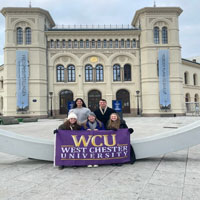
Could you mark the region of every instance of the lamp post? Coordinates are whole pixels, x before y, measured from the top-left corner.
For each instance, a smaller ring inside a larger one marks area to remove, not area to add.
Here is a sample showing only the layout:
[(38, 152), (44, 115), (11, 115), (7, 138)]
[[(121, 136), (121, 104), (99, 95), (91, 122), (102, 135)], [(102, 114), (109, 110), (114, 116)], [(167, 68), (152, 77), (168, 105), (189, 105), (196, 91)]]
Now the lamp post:
[(49, 92), (50, 100), (51, 104), (50, 102), (50, 115), (52, 118), (53, 115), (52, 104), (53, 92)]
[(139, 95), (140, 91), (138, 90), (136, 91), (137, 103), (137, 115), (140, 115), (139, 104)]

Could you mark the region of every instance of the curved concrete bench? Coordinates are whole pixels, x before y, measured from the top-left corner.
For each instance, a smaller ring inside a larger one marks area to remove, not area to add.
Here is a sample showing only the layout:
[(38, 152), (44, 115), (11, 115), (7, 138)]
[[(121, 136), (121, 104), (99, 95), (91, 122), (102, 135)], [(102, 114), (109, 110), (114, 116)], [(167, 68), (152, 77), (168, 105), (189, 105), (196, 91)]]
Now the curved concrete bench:
[[(139, 159), (161, 155), (163, 154), (180, 150), (196, 145), (200, 143), (200, 120), (191, 124), (172, 131), (157, 135), (141, 139), (133, 140), (132, 144), (134, 148), (137, 160)], [(3, 130), (0, 130), (0, 152), (31, 158), (42, 160), (50, 161), (54, 161), (54, 142), (50, 140), (45, 140), (24, 136), (11, 132)]]

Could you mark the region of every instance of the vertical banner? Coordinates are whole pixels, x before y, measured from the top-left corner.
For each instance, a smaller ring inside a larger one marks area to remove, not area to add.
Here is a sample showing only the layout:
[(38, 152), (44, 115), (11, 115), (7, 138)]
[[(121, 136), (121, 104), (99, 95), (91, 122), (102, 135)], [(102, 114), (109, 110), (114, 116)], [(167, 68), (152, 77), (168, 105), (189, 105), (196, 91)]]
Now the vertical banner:
[(170, 95), (169, 78), (169, 50), (159, 50), (158, 54), (159, 64), (159, 80), (160, 98), (160, 108), (163, 109), (170, 109), (171, 107)]
[(17, 50), (16, 53), (16, 85), (17, 103), (17, 111), (27, 111), (29, 107), (29, 89), (28, 91), (29, 85), (28, 86), (29, 79), (29, 75), (28, 56), (28, 51), (24, 50)]
[(54, 164), (57, 166), (65, 165), (63, 166), (73, 166), (101, 164), (124, 163), (130, 161), (130, 134), (127, 129), (120, 129), (117, 131), (110, 130), (92, 131), (84, 131), (58, 130), (58, 133), (56, 134), (55, 157)]

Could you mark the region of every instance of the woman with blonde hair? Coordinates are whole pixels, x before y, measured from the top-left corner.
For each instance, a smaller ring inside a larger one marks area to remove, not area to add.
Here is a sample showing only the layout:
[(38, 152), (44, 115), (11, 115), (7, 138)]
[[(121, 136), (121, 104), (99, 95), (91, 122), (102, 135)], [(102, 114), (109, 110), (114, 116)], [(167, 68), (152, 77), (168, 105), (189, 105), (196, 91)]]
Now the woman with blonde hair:
[[(116, 113), (112, 113), (110, 116), (110, 118), (108, 122), (107, 127), (108, 130), (112, 130), (117, 131), (118, 129), (122, 129), (128, 128), (128, 132), (129, 131), (130, 134), (133, 133), (133, 129), (131, 128), (129, 128), (128, 127), (126, 124), (125, 120), (121, 120), (118, 114)], [(132, 146), (131, 144), (130, 146), (130, 164), (133, 164), (136, 160), (136, 159), (133, 147)], [(120, 165), (119, 163), (118, 165)]]

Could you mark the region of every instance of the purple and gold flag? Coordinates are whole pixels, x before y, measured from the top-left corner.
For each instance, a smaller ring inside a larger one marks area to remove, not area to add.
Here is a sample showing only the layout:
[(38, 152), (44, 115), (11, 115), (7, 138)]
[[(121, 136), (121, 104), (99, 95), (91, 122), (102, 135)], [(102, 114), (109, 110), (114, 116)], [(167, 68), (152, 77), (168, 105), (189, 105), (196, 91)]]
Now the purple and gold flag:
[(58, 166), (64, 165), (65, 166), (76, 166), (93, 165), (98, 164), (96, 165), (119, 163), (124, 163), (130, 161), (130, 134), (127, 129), (120, 129), (117, 131), (110, 130), (96, 131), (78, 131), (58, 130), (58, 133), (56, 134), (55, 157), (55, 165)]

